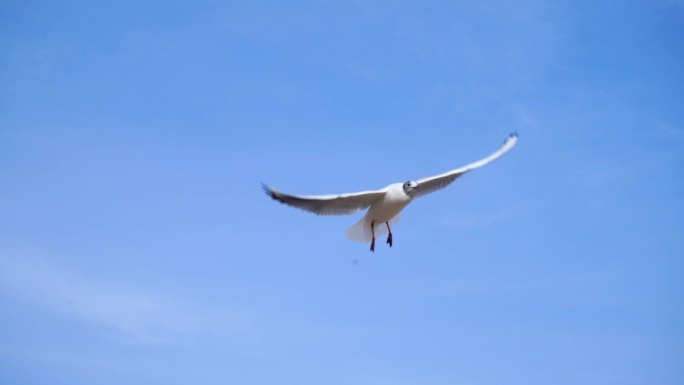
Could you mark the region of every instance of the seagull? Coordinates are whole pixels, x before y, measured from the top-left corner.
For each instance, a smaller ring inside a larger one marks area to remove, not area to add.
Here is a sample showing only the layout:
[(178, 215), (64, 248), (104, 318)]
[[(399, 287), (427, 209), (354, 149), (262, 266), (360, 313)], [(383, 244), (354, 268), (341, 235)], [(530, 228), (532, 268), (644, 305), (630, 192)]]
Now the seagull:
[(390, 226), (398, 223), (400, 218), (399, 213), (414, 199), (446, 187), (459, 177), (468, 172), (488, 164), (498, 159), (510, 151), (516, 144), (518, 137), (518, 133), (511, 133), (498, 150), (485, 158), (462, 167), (437, 175), (416, 180), (412, 180), (402, 183), (394, 183), (380, 190), (328, 195), (292, 195), (281, 192), (262, 183), (265, 193), (275, 200), (287, 205), (319, 215), (345, 215), (352, 214), (360, 210), (368, 209), (365, 215), (346, 232), (346, 237), (352, 241), (364, 243), (370, 241), (370, 251), (374, 253), (376, 236), (384, 235), (386, 229), (388, 235), (386, 243), (392, 248), (393, 238)]

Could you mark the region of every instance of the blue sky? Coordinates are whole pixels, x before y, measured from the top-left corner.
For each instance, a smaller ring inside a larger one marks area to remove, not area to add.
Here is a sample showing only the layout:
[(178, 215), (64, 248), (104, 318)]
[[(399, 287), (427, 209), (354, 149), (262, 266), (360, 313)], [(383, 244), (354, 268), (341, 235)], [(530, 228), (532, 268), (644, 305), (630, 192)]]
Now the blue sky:
[[(444, 1), (142, 2), (76, 1), (4, 1), (0, 6), (0, 380), (8, 384), (352, 384), (356, 385), (527, 384), (680, 384), (684, 379), (684, 319), (682, 274), (684, 270), (684, 50), (684, 3), (680, 1)], [(444, 172), (489, 155), (513, 130), (520, 133), (519, 145), (501, 160), (462, 177), (449, 188), (411, 203), (394, 229), (394, 248), (380, 242), (375, 253), (344, 238), (344, 231), (362, 216), (319, 217), (272, 202), (261, 190), (260, 181), (294, 194), (320, 194), (366, 190)]]

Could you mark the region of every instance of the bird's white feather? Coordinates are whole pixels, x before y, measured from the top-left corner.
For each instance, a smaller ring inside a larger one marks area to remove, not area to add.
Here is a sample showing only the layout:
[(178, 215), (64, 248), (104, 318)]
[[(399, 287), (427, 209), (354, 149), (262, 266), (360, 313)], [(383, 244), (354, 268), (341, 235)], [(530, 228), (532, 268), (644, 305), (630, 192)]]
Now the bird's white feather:
[[(346, 237), (350, 240), (354, 242), (364, 243), (372, 241), (371, 221), (366, 215), (346, 231)], [(387, 225), (384, 223), (379, 224), (375, 223), (374, 230), (376, 238), (388, 233)], [(396, 214), (389, 222), (390, 226), (392, 227), (400, 222), (401, 218), (399, 214)]]
[(262, 184), (264, 191), (275, 200), (294, 207), (320, 215), (346, 215), (367, 208), (376, 201), (382, 198), (385, 194), (385, 190), (368, 191), (331, 195), (300, 196), (283, 193), (268, 186)]
[(438, 175), (421, 179), (417, 181), (418, 187), (415, 197), (419, 197), (446, 187), (459, 177), (467, 172), (488, 164), (500, 158), (512, 149), (515, 145), (517, 143), (518, 137), (517, 133), (513, 133), (505, 140), (503, 146), (487, 157), (460, 168)]

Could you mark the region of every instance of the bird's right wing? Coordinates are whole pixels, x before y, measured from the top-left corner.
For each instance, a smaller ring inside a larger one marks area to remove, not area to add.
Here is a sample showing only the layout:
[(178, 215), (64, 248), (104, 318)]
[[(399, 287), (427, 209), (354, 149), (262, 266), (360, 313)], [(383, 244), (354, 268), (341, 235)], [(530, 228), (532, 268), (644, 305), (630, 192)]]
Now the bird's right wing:
[(285, 204), (320, 215), (347, 215), (366, 208), (376, 201), (382, 198), (386, 194), (386, 189), (374, 191), (367, 191), (334, 195), (301, 196), (285, 194), (269, 187), (262, 183), (263, 190), (273, 199)]
[(518, 133), (512, 133), (504, 142), (504, 144), (495, 152), (485, 158), (460, 168), (438, 175), (417, 180), (418, 189), (414, 197), (419, 197), (443, 188), (450, 184), (459, 177), (467, 172), (488, 164), (500, 158), (513, 148), (517, 142), (518, 138)]

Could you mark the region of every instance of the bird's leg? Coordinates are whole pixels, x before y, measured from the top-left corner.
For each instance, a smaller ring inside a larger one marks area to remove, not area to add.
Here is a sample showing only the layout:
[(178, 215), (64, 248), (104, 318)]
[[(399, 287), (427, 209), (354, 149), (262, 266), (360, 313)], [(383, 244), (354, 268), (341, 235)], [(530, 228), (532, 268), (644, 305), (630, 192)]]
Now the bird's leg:
[(370, 249), (371, 252), (374, 252), (375, 243), (374, 226), (374, 221), (372, 221), (371, 224), (372, 239)]
[(392, 247), (392, 233), (388, 222), (386, 222), (387, 228), (389, 233), (388, 235), (387, 242), (385, 243), (389, 244), (390, 247)]

